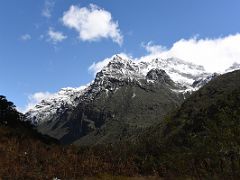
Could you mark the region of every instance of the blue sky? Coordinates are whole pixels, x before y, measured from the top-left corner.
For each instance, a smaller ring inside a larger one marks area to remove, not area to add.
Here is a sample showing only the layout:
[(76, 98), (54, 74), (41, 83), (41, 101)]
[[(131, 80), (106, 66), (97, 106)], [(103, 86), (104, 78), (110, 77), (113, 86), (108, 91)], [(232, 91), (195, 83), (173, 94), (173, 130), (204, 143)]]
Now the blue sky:
[[(6, 96), (19, 107), (23, 108), (29, 102), (29, 96), (37, 92), (48, 92), (52, 93), (57, 91), (63, 87), (78, 87), (89, 82), (93, 79), (93, 75), (88, 69), (95, 62), (100, 61), (117, 53), (123, 53), (131, 55), (133, 57), (141, 57), (153, 52), (152, 50), (162, 51), (161, 48), (174, 51), (173, 45), (184, 47), (190, 43), (197, 45), (202, 47), (201, 43), (207, 46), (209, 45), (216, 50), (215, 42), (220, 42), (217, 47), (221, 52), (223, 46), (229, 54), (229, 48), (232, 53), (221, 61), (228, 61), (228, 57), (235, 58), (229, 60), (229, 63), (237, 60), (239, 52), (236, 46), (239, 42), (240, 22), (239, 0), (203, 0), (199, 1), (191, 0), (152, 0), (148, 1), (142, 0), (118, 0), (114, 1), (104, 0), (93, 1), (87, 0), (26, 0), (22, 1), (16, 0), (3, 0), (0, 4), (0, 93)], [(77, 15), (81, 16), (84, 12), (90, 14), (94, 12), (101, 12), (87, 27), (85, 20), (80, 18), (76, 20), (82, 20), (82, 24), (73, 20)], [(104, 18), (108, 17), (102, 31), (98, 30), (104, 21), (100, 15)], [(64, 20), (64, 15), (69, 15)], [(180, 41), (185, 38), (186, 42)], [(72, 6), (72, 12), (69, 12)]]

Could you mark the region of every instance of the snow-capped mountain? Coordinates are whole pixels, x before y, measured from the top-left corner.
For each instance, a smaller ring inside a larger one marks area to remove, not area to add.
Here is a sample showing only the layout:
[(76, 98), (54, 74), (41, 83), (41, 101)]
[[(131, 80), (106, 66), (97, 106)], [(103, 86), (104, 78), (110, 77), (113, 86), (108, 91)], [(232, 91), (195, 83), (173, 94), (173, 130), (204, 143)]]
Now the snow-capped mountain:
[(210, 81), (221, 74), (217, 73), (214, 73), (212, 74), (211, 74), (205, 77), (201, 77), (193, 82), (192, 87), (195, 89), (193, 90), (197, 90), (208, 83)]
[(233, 63), (228, 69), (227, 68), (225, 72), (229, 72), (240, 69), (240, 64), (235, 62), (236, 63)]
[(47, 98), (43, 100), (32, 109), (29, 110), (26, 114), (29, 120), (30, 119), (34, 125), (36, 125), (39, 123), (44, 122), (47, 118), (53, 114), (58, 113), (64, 110), (64, 109), (71, 108), (71, 107), (76, 105), (76, 99), (82, 95), (83, 95), (87, 88), (86, 86), (82, 86), (78, 88), (73, 88), (69, 87), (67, 88), (63, 88), (58, 92), (54, 94), (49, 98)]
[(36, 125), (43, 123), (49, 120), (52, 115), (59, 113), (64, 113), (67, 109), (75, 107), (82, 101), (89, 101), (93, 100), (95, 95), (103, 91), (107, 93), (109, 91), (113, 91), (117, 90), (121, 82), (135, 82), (141, 85), (141, 80), (147, 79), (147, 83), (155, 83), (156, 80), (147, 78), (149, 72), (154, 69), (164, 70), (177, 85), (179, 89), (175, 90), (173, 87), (173, 91), (181, 93), (185, 90), (189, 91), (194, 90), (200, 87), (211, 79), (211, 74), (206, 72), (202, 66), (196, 65), (182, 60), (177, 58), (164, 59), (158, 58), (147, 61), (134, 61), (129, 59), (123, 58), (119, 55), (115, 55), (109, 63), (101, 71), (97, 73), (95, 80), (89, 85), (84, 87), (76, 88), (64, 88), (49, 98), (42, 101), (38, 104), (32, 109), (26, 113), (27, 117)]
[(156, 58), (149, 61), (134, 61), (129, 59), (125, 59), (119, 56), (120, 55), (115, 55), (112, 59), (107, 66), (105, 66), (102, 70), (103, 75), (109, 77), (113, 77), (120, 80), (125, 79), (133, 80), (144, 79), (149, 71), (152, 69), (162, 69), (166, 71), (166, 73), (170, 76), (173, 81), (182, 84), (182, 85), (191, 86), (193, 82), (197, 79), (201, 77), (206, 77), (211, 74), (205, 71), (203, 66), (193, 64), (182, 60), (177, 58), (172, 58), (166, 59)]

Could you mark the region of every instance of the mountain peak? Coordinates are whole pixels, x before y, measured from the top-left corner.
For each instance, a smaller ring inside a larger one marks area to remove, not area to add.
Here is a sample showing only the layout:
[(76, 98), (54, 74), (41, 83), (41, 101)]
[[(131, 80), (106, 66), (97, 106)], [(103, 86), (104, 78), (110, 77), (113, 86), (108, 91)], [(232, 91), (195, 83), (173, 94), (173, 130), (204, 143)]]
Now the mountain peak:
[(155, 69), (163, 69), (170, 77), (174, 81), (178, 83), (183, 84), (186, 86), (191, 86), (194, 81), (200, 78), (206, 77), (211, 74), (206, 72), (203, 66), (194, 64), (177, 58), (166, 58), (168, 59), (157, 58), (140, 61), (135, 61), (117, 54), (118, 55), (114, 55), (107, 65), (100, 72), (97, 76), (98, 79), (99, 75), (116, 79), (121, 81), (126, 79), (135, 80), (144, 79), (150, 70)]
[(227, 69), (226, 68), (226, 72), (230, 72), (235, 70), (239, 70), (240, 68), (240, 64), (235, 62)]
[(98, 94), (112, 92), (114, 93), (116, 91), (125, 84), (133, 83), (139, 86), (147, 86), (150, 84), (148, 83), (166, 86), (171, 89), (177, 89), (181, 87), (181, 91), (185, 89), (189, 89), (193, 88), (192, 83), (198, 79), (207, 77), (211, 73), (207, 73), (202, 66), (195, 65), (176, 58), (163, 59), (159, 58), (152, 59), (141, 61), (135, 61), (123, 56), (119, 55), (114, 55), (107, 65), (100, 70), (96, 75), (94, 81), (86, 87), (74, 88), (63, 88), (57, 93), (52, 96), (48, 99), (46, 99), (37, 105), (31, 110), (26, 114), (32, 121), (35, 125), (36, 124), (47, 121), (53, 115), (57, 113), (60, 114), (64, 114), (66, 110), (76, 107), (80, 102), (90, 102), (94, 100), (98, 95)]
[(164, 84), (173, 85), (174, 83), (170, 77), (166, 72), (165, 70), (161, 69), (151, 69), (147, 74), (146, 76), (147, 80), (158, 82)]
[(122, 56), (116, 55), (110, 60), (110, 61), (107, 66), (109, 68), (115, 69), (119, 69), (121, 68), (128, 69), (132, 67), (130, 66), (134, 63), (130, 60), (125, 58), (120, 57)]

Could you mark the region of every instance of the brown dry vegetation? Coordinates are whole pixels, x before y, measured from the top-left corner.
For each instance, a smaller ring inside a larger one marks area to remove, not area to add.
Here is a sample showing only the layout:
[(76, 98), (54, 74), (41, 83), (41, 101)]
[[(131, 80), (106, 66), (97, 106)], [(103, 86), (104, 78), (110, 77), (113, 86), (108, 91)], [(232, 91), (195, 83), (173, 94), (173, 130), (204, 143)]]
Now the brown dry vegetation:
[(137, 169), (131, 157), (122, 158), (109, 148), (109, 150), (99, 150), (92, 148), (78, 149), (74, 147), (64, 147), (57, 145), (47, 145), (38, 140), (23, 136), (17, 135), (19, 136), (12, 135), (11, 129), (4, 127), (0, 127), (0, 177), (4, 179), (51, 179), (55, 177), (63, 179), (77, 179), (80, 177), (90, 177), (105, 173), (111, 175), (120, 175), (131, 176), (138, 175)]
[[(25, 122), (19, 120), (18, 114), (11, 108), (5, 108), (4, 104), (12, 104), (4, 100), (1, 106), (3, 110), (0, 113), (0, 179), (52, 179), (55, 177), (63, 179), (153, 179), (158, 179), (162, 177), (169, 179), (180, 179), (220, 179), (240, 179), (240, 86), (239, 82), (240, 74), (240, 70), (217, 78), (195, 93), (174, 113), (165, 118), (162, 122), (148, 129), (139, 136), (136, 142), (120, 142), (113, 145), (106, 145), (91, 147), (85, 147), (77, 148), (73, 146), (62, 146), (57, 144), (53, 138), (45, 137), (38, 133)], [(153, 177), (148, 178), (149, 175), (153, 175)], [(46, 144), (42, 142), (51, 143)]]

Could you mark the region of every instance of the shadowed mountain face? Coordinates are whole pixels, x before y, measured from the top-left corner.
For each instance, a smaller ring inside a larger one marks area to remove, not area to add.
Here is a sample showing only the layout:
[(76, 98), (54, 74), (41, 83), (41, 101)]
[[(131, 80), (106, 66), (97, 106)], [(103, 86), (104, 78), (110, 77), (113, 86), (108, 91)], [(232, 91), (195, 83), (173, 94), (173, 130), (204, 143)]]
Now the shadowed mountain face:
[(77, 144), (83, 144), (112, 143), (123, 138), (131, 137), (132, 135), (153, 124), (160, 121), (171, 109), (174, 109), (182, 103), (184, 98), (182, 94), (174, 92), (170, 88), (176, 88), (175, 84), (163, 70), (162, 73), (154, 76), (157, 83), (148, 83), (147, 79), (139, 81), (119, 81), (115, 79), (108, 79), (106, 83), (110, 90), (105, 90), (95, 94), (93, 100), (80, 102), (75, 108), (69, 108), (59, 116), (54, 116), (52, 120), (39, 125), (38, 129), (40, 132), (48, 134), (59, 139), (63, 143), (70, 143), (74, 142)]
[[(36, 126), (40, 132), (51, 136), (58, 139), (64, 144), (74, 143), (80, 145), (89, 145), (107, 143), (112, 143), (125, 138), (131, 139), (131, 137), (136, 135), (146, 128), (161, 121), (166, 114), (177, 107), (179, 107), (185, 98), (189, 96), (189, 91), (195, 88), (192, 83), (198, 80), (201, 84), (205, 83), (204, 78), (208, 78), (210, 74), (206, 73), (202, 67), (176, 59), (165, 60), (161, 59), (156, 59), (149, 62), (135, 62), (116, 56), (97, 74), (93, 83), (82, 89), (63, 89), (54, 97), (43, 101), (33, 109), (29, 111), (26, 115)], [(198, 89), (202, 85), (197, 85)]]
[[(184, 102), (178, 110), (171, 115), (165, 118), (162, 122), (146, 131), (142, 136), (142, 140), (139, 145), (146, 153), (151, 154), (156, 158), (156, 162), (161, 163), (169, 167), (173, 170), (178, 170), (178, 173), (186, 173), (193, 172), (193, 167), (198, 176), (206, 177), (212, 176), (215, 174), (221, 175), (221, 177), (232, 177), (236, 176), (240, 177), (239, 167), (240, 153), (240, 70), (236, 71), (219, 76), (214, 79), (194, 93)], [(148, 147), (150, 143), (152, 147)]]
[[(5, 96), (0, 95), (0, 134), (3, 135), (3, 139), (7, 137), (7, 138), (14, 137), (18, 138), (19, 140), (24, 139), (28, 139), (42, 142), (51, 144), (52, 143), (57, 143), (59, 142), (55, 139), (47, 136), (48, 135), (43, 135), (38, 132), (37, 131), (28, 121), (25, 121), (25, 119), (24, 115), (18, 112), (15, 108), (14, 104), (11, 102), (7, 100)], [(7, 142), (3, 142), (1, 143), (5, 143)]]
[(179, 124), (178, 127), (185, 131), (186, 133), (192, 131), (190, 132), (196, 133), (201, 132), (206, 130), (209, 131), (208, 126), (212, 125), (220, 126), (225, 127), (224, 123), (232, 123), (238, 126), (240, 123), (240, 70), (232, 72), (217, 77), (213, 80), (191, 95), (191, 97), (184, 102), (181, 107), (176, 114), (172, 116), (174, 123)]

